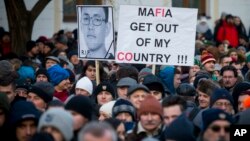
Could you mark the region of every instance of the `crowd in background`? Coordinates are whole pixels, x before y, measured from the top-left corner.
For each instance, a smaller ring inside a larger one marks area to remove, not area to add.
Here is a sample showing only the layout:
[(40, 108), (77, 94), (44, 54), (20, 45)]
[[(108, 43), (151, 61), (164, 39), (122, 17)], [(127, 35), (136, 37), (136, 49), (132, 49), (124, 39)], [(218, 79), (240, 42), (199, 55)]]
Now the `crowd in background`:
[[(230, 125), (237, 124), (250, 124), (249, 115), (250, 117), (250, 56), (249, 35), (246, 28), (239, 17), (226, 13), (222, 13), (221, 18), (216, 21), (214, 27), (209, 27), (206, 16), (200, 17), (198, 22), (195, 46), (195, 57), (193, 66), (174, 66), (156, 65), (156, 71), (152, 73), (152, 65), (115, 63), (115, 61), (99, 61), (99, 67), (96, 66), (95, 60), (81, 60), (78, 56), (78, 47), (77, 29), (71, 31), (67, 29), (60, 30), (51, 37), (41, 36), (36, 41), (31, 40), (26, 43), (26, 54), (18, 55), (11, 50), (11, 35), (1, 27), (0, 32), (0, 49), (1, 53), (0, 68), (0, 138), (12, 141), (131, 141), (165, 141), (169, 140), (184, 141), (192, 141), (196, 140), (205, 141), (229, 141)], [(96, 79), (96, 68), (99, 68), (100, 84)]]

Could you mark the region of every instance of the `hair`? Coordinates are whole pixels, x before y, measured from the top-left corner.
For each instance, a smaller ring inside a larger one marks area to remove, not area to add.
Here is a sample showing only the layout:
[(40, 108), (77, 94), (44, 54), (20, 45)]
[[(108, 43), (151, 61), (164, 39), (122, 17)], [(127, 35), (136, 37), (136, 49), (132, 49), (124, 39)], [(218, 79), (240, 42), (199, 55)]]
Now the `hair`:
[(105, 15), (105, 21), (107, 24), (109, 17), (109, 8), (107, 7), (103, 7), (103, 8)]
[(200, 79), (198, 83), (197, 90), (198, 90), (210, 96), (211, 96), (211, 95), (215, 89), (216, 89), (220, 88), (219, 84), (215, 83), (213, 80), (207, 79)]
[[(105, 17), (105, 23), (107, 23), (109, 19), (109, 7), (102, 7), (104, 11)], [(81, 11), (82, 14), (84, 8), (82, 8)]]
[(238, 77), (237, 69), (233, 66), (225, 66), (221, 69), (220, 74), (222, 76), (224, 75), (222, 74), (226, 71), (232, 71), (233, 72), (235, 77)]
[(223, 63), (221, 62), (225, 59), (223, 58), (231, 57), (229, 55), (225, 54), (221, 56), (220, 55), (219, 62), (219, 63)]
[(99, 138), (105, 135), (105, 133), (109, 132), (112, 136), (112, 141), (117, 141), (117, 137), (118, 139), (116, 132), (108, 123), (99, 121), (94, 121), (87, 123), (80, 131), (78, 134), (78, 140), (81, 141), (85, 141), (84, 138), (86, 134), (90, 134), (98, 138), (99, 136)]
[[(83, 70), (78, 80), (79, 80), (83, 77), (86, 76), (86, 70), (87, 70), (89, 66), (91, 66), (95, 68), (96, 68), (95, 61), (93, 60), (88, 60), (85, 65), (84, 64)], [(100, 76), (101, 81), (105, 80), (109, 77), (108, 76), (104, 70), (102, 66), (102, 65), (101, 61), (99, 64), (99, 68)]]
[(139, 73), (137, 69), (133, 66), (124, 66), (120, 68), (116, 73), (116, 78), (118, 82), (121, 78), (128, 77), (135, 79), (137, 82), (138, 78), (138, 75)]
[(187, 106), (187, 102), (181, 97), (177, 95), (171, 95), (169, 96), (164, 98), (162, 102), (162, 106), (163, 108), (168, 107), (174, 106), (175, 105), (179, 105), (181, 109), (182, 112), (186, 110)]

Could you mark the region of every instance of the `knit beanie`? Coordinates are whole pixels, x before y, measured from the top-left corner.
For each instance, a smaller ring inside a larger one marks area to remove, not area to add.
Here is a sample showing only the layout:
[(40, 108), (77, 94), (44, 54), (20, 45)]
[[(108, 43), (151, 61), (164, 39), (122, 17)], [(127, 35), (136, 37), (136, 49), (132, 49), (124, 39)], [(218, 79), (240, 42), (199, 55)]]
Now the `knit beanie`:
[(71, 110), (77, 112), (86, 118), (90, 121), (92, 118), (94, 106), (92, 105), (94, 105), (89, 97), (81, 95), (77, 95), (73, 97), (66, 103), (65, 108), (67, 110)]
[(44, 36), (40, 36), (36, 41), (36, 43), (40, 43), (38, 42), (44, 43), (48, 42), (48, 38)]
[(216, 62), (216, 61), (213, 55), (207, 51), (203, 51), (201, 57), (201, 62), (203, 66), (208, 62), (212, 61), (215, 62)]
[(34, 93), (38, 96), (43, 99), (45, 103), (50, 103), (48, 102), (52, 101), (54, 92), (54, 90), (55, 92), (54, 87), (51, 83), (47, 82), (42, 82), (43, 81), (39, 82), (36, 82), (34, 85), (30, 86), (29, 91), (30, 92)]
[(138, 114), (137, 112), (139, 119), (140, 117), (143, 113), (149, 113), (147, 112), (154, 113), (160, 115), (161, 119), (163, 115), (163, 109), (160, 103), (155, 97), (151, 95), (147, 95), (141, 103), (140, 108), (138, 111)]
[(33, 103), (28, 101), (21, 100), (16, 102), (12, 105), (12, 106), (10, 110), (10, 125), (14, 127), (19, 123), (24, 120), (29, 119), (34, 119), (37, 124), (41, 114), (41, 112), (37, 109)]
[(36, 42), (31, 40), (29, 41), (27, 41), (26, 44), (26, 51), (28, 52), (32, 50), (32, 48), (36, 46)]
[(194, 61), (194, 65), (196, 65), (200, 67), (201, 67), (201, 63), (199, 59), (195, 58)]
[(41, 129), (46, 126), (52, 126), (59, 130), (62, 134), (66, 141), (70, 141), (72, 139), (73, 135), (73, 119), (72, 115), (68, 112), (61, 108), (51, 108), (49, 109), (43, 113), (39, 121), (38, 127), (38, 131), (41, 132)]
[(199, 83), (201, 79), (210, 79), (210, 76), (206, 74), (200, 74), (196, 76), (193, 83), (194, 87), (197, 88), (198, 87), (198, 83)]
[(91, 80), (87, 77), (86, 76), (77, 81), (75, 89), (76, 88), (78, 88), (86, 90), (91, 96), (93, 92), (93, 84)]
[(41, 74), (45, 75), (48, 79), (49, 82), (50, 78), (49, 80), (49, 73), (48, 75), (47, 69), (43, 68), (41, 68), (37, 70), (36, 73), (36, 77), (40, 74)]
[(233, 98), (229, 92), (228, 90), (227, 92), (227, 90), (223, 88), (218, 88), (220, 89), (215, 89), (210, 98), (210, 107), (212, 107), (216, 101), (220, 99), (224, 99), (228, 100), (231, 104), (232, 106), (234, 105)]
[(106, 82), (103, 82), (99, 84), (95, 89), (93, 93), (93, 94), (96, 100), (98, 94), (103, 91), (107, 91), (107, 92), (111, 93), (111, 94), (114, 100), (115, 98), (115, 91), (113, 87), (110, 83)]
[(22, 66), (18, 69), (17, 73), (18, 71), (19, 77), (17, 81), (17, 83), (23, 83), (29, 79), (33, 82), (35, 79), (35, 71), (33, 67), (29, 66)]
[(58, 65), (54, 65), (50, 67), (47, 72), (48, 72), (50, 78), (50, 82), (55, 86), (57, 85), (62, 81), (69, 78), (69, 73), (64, 69)]
[(138, 80), (140, 80), (146, 76), (150, 74), (152, 74), (152, 70), (149, 68), (145, 68), (141, 69), (141, 70), (138, 74)]
[[(185, 141), (194, 141), (196, 140), (194, 134), (194, 126), (190, 120), (184, 115), (186, 114), (183, 114), (178, 117), (166, 128), (164, 132), (165, 136), (165, 140)], [(186, 128), (183, 128), (184, 127)]]
[(78, 57), (78, 53), (77, 50), (73, 50), (69, 52), (67, 56), (69, 60), (70, 60), (73, 55), (77, 55)]
[(10, 62), (6, 60), (1, 60), (0, 63), (0, 79), (3, 77), (10, 75), (12, 71), (13, 73), (14, 69), (14, 68)]
[(177, 94), (181, 96), (195, 96), (196, 95), (196, 91), (194, 86), (188, 83), (182, 83), (177, 87), (176, 92)]
[(101, 111), (107, 114), (111, 117), (112, 117), (112, 110), (114, 105), (116, 101), (109, 101), (109, 102), (104, 104), (100, 107), (99, 112), (101, 112)]
[(218, 120), (223, 120), (227, 121), (231, 123), (233, 123), (233, 117), (224, 111), (220, 109), (219, 109), (212, 108), (208, 109), (202, 112), (202, 123), (203, 121), (202, 128), (202, 132), (206, 131), (206, 130), (209, 126), (211, 124), (215, 121)]
[(113, 118), (115, 118), (119, 113), (123, 113), (124, 112), (128, 113), (132, 116), (133, 120), (135, 120), (136, 112), (136, 110), (132, 103), (129, 101), (121, 98), (117, 100), (114, 105), (112, 111)]
[(166, 96), (165, 95), (164, 90), (164, 86), (161, 80), (161, 79), (156, 76), (152, 74), (148, 74), (150, 75), (145, 76), (142, 84), (146, 86), (149, 90), (153, 90), (158, 91), (162, 93), (162, 97)]

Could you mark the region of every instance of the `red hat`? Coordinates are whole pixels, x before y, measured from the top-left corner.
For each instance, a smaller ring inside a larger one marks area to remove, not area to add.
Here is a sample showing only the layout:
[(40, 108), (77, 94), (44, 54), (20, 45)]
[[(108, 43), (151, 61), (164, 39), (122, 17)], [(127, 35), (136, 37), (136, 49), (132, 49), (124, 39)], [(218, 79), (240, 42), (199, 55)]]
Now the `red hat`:
[(155, 113), (161, 116), (162, 118), (163, 114), (163, 109), (160, 103), (155, 97), (151, 95), (147, 95), (143, 101), (142, 102), (138, 111), (138, 114), (137, 112), (139, 119), (141, 115), (141, 114), (146, 113)]
[(213, 55), (207, 51), (203, 51), (201, 57), (201, 61), (202, 65), (205, 65), (206, 63), (211, 61), (216, 62), (216, 61)]

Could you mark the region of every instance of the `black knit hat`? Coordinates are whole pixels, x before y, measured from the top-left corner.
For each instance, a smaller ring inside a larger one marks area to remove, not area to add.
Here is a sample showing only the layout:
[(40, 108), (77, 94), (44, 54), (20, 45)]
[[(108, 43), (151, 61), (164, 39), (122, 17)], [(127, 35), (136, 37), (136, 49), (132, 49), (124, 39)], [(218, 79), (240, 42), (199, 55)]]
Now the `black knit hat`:
[(230, 122), (228, 123), (233, 123), (234, 121), (233, 117), (224, 111), (220, 109), (211, 108), (209, 109), (208, 109), (202, 112), (202, 120), (203, 124), (202, 129), (203, 132), (206, 131), (206, 130), (209, 126), (211, 124), (215, 121), (218, 120), (224, 120)]
[(86, 118), (90, 121), (92, 118), (94, 106), (90, 98), (86, 96), (81, 95), (77, 95), (73, 97), (66, 103), (65, 108), (67, 110), (71, 110), (77, 112)]
[(93, 93), (93, 95), (97, 103), (97, 99), (96, 99), (98, 94), (103, 91), (107, 91), (107, 92), (111, 93), (112, 96), (114, 100), (115, 98), (115, 91), (113, 87), (110, 83), (106, 82), (103, 82), (99, 84), (96, 88)]
[[(194, 127), (192, 123), (185, 115), (186, 114), (183, 114), (178, 117), (166, 128), (164, 132), (165, 140), (170, 140), (183, 141), (195, 141), (194, 131)], [(183, 128), (184, 127), (186, 128)]]
[(188, 83), (182, 83), (177, 87), (176, 92), (177, 94), (181, 96), (195, 96), (196, 95), (196, 91), (193, 85), (192, 85)]
[(132, 117), (134, 121), (135, 120), (136, 112), (135, 108), (130, 101), (123, 99), (118, 99), (115, 103), (112, 110), (112, 114), (114, 118), (120, 113), (125, 112), (129, 113)]
[(225, 99), (227, 100), (231, 103), (232, 107), (234, 103), (232, 95), (227, 90), (223, 88), (218, 88), (220, 89), (215, 89), (212, 94), (210, 98), (210, 107), (212, 107), (215, 102), (220, 99)]
[(54, 87), (51, 83), (47, 82), (42, 82), (42, 81), (40, 82), (36, 82), (34, 85), (30, 86), (29, 91), (29, 92), (33, 92), (34, 93), (41, 98), (47, 103), (51, 101), (52, 101), (54, 92)]
[(163, 97), (165, 96), (164, 87), (162, 82), (161, 79), (156, 76), (152, 74), (147, 74), (149, 75), (145, 76), (142, 84), (144, 84), (149, 90), (153, 90), (158, 91), (162, 93), (162, 97)]
[(28, 119), (32, 119), (35, 120), (36, 124), (37, 124), (40, 117), (41, 113), (35, 106), (32, 102), (21, 100), (16, 102), (12, 105), (12, 106), (10, 110), (10, 124), (13, 128), (14, 127), (19, 123), (24, 120)]
[(26, 44), (26, 51), (31, 51), (33, 47), (37, 46), (36, 45), (36, 42), (31, 40), (29, 41), (27, 41)]
[(43, 68), (41, 68), (37, 70), (36, 73), (36, 77), (40, 74), (41, 74), (45, 75), (48, 79), (49, 82), (49, 75), (47, 71), (47, 69)]

